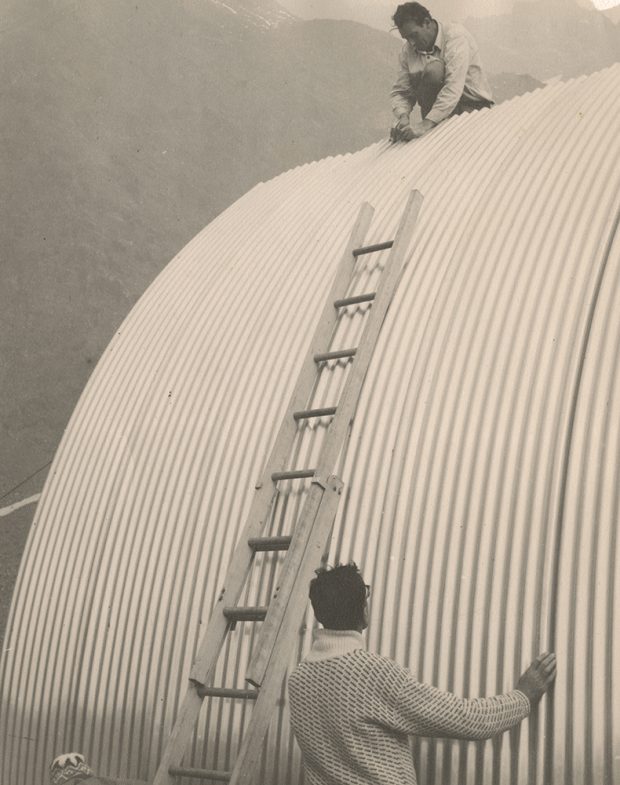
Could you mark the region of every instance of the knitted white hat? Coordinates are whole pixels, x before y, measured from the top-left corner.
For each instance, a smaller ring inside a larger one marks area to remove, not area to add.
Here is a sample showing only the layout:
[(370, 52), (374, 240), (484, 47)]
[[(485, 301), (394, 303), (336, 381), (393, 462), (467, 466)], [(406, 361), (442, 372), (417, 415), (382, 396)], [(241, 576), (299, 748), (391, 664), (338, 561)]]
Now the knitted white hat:
[(70, 753), (61, 755), (54, 759), (50, 767), (50, 779), (51, 785), (62, 785), (69, 783), (77, 785), (80, 782), (94, 776), (93, 772), (86, 763), (84, 756), (80, 753)]

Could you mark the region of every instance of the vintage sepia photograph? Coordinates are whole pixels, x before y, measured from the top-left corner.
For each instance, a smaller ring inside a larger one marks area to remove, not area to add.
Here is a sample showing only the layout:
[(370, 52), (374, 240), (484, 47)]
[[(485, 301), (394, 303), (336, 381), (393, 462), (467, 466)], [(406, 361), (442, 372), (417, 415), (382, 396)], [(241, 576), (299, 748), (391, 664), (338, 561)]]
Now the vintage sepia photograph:
[(3, 0), (0, 21), (2, 71), (0, 253), (0, 785), (520, 785), (620, 785), (620, 0)]

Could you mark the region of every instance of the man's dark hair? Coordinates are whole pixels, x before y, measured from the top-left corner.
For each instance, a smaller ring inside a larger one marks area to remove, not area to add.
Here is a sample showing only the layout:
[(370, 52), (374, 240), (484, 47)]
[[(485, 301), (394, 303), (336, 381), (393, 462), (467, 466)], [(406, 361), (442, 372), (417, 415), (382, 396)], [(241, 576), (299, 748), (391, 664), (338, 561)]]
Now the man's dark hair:
[(395, 26), (399, 28), (406, 22), (411, 21), (418, 25), (422, 25), (426, 19), (432, 20), (430, 12), (418, 2), (407, 2), (398, 6), (392, 18)]
[(354, 563), (344, 565), (338, 565), (331, 569), (319, 569), (315, 578), (311, 581), (309, 595), (316, 618), (326, 629), (345, 630), (357, 629), (363, 625), (366, 596), (366, 586), (358, 568)]

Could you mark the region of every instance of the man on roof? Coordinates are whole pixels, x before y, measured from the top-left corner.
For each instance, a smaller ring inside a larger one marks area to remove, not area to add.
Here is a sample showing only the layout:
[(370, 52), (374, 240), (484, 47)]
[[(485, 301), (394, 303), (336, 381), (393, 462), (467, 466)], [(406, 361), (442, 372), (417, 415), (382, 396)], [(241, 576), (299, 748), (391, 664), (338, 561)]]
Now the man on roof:
[(531, 712), (555, 678), (556, 659), (554, 654), (542, 653), (522, 674), (513, 690), (493, 697), (466, 699), (418, 681), (410, 671), (388, 658), (366, 651), (361, 633), (368, 625), (368, 588), (355, 563), (318, 571), (310, 586), (310, 597), (315, 615), (324, 628), (316, 633), (310, 652), (291, 674), (288, 681), (292, 727), (303, 754), (306, 785), (414, 785), (417, 781), (408, 736), (438, 736), (465, 739), (486, 739), (517, 725)]
[[(408, 141), (422, 136), (442, 121), (453, 115), (491, 107), (493, 103), (491, 91), (483, 70), (476, 42), (470, 33), (462, 26), (456, 23), (444, 24), (432, 18), (430, 12), (418, 2), (407, 2), (398, 6), (392, 18), (401, 36), (405, 41), (399, 59), (399, 74), (391, 92), (393, 114), (396, 122), (391, 131), (391, 141)], [(411, 124), (410, 115), (417, 102), (420, 108), (422, 120)]]

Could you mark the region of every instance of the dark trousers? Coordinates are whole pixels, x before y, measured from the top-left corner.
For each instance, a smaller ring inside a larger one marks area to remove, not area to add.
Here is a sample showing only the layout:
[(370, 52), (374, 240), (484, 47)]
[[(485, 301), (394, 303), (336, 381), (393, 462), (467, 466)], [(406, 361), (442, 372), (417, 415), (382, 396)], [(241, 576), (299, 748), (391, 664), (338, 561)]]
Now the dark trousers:
[[(437, 97), (445, 82), (445, 66), (442, 60), (432, 59), (427, 64), (423, 72), (412, 79), (412, 87), (421, 111), (423, 120), (430, 111)], [(462, 96), (452, 113), (454, 115), (490, 107), (494, 104), (485, 100), (477, 101)]]

